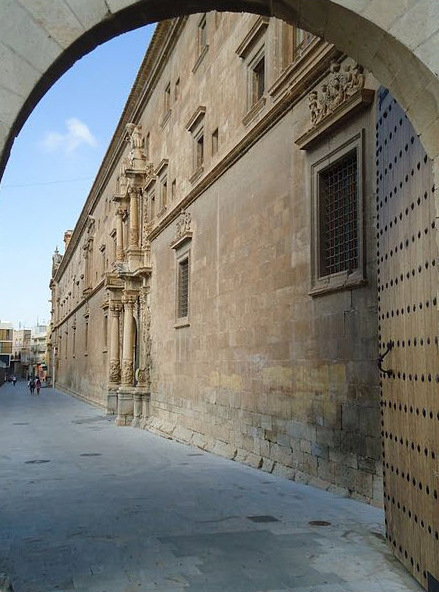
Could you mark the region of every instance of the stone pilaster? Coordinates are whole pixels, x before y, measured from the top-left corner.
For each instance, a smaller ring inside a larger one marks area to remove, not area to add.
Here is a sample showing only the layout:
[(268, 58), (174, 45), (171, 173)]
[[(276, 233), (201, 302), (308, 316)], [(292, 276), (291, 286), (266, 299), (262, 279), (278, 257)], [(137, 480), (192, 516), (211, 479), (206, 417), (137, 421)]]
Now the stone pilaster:
[(123, 339), (122, 350), (121, 385), (118, 391), (118, 413), (116, 421), (117, 425), (130, 425), (134, 416), (134, 404), (133, 395), (134, 391), (133, 350), (134, 320), (133, 315), (133, 311), (136, 299), (136, 294), (125, 292), (122, 298), (124, 313)]
[(130, 198), (130, 216), (129, 239), (129, 244), (130, 248), (139, 248), (139, 197), (141, 192), (141, 188), (131, 188), (129, 192)]
[(123, 232), (123, 220), (124, 212), (123, 208), (119, 207), (116, 212), (116, 261), (119, 262), (123, 261), (124, 257)]
[(110, 350), (109, 373), (109, 379), (107, 401), (107, 413), (116, 413), (117, 409), (117, 391), (120, 385), (121, 372), (120, 359), (120, 349), (119, 345), (120, 341), (120, 314), (122, 310), (122, 305), (120, 301), (111, 301), (110, 304)]

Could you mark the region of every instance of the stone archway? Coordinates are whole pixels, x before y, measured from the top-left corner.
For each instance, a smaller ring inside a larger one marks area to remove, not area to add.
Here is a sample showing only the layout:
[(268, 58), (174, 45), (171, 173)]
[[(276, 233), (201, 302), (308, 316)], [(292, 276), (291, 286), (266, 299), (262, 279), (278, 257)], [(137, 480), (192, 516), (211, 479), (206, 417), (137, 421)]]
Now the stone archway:
[(50, 0), (44, 0), (36, 4), (15, 0), (8, 0), (0, 9), (0, 46), (2, 58), (0, 62), (0, 175), (4, 170), (14, 138), (38, 101), (59, 77), (78, 59), (102, 43), (122, 33), (142, 25), (179, 15), (215, 9), (252, 12), (282, 18), (324, 38), (365, 66), (392, 94), (407, 113), (429, 156), (435, 159), (439, 154), (439, 52), (437, 48), (439, 40), (439, 6), (435, 0), (395, 0), (385, 5), (379, 0), (226, 0), (163, 0), (159, 3), (154, 0), (61, 0), (54, 5)]
[(383, 9), (381, 0), (252, 0), (165, 0), (159, 3), (154, 0), (60, 0), (54, 12), (50, 0), (41, 0), (35, 10), (22, 0), (11, 0), (0, 11), (0, 34), (2, 53), (0, 64), (0, 174), (5, 166), (13, 140), (36, 103), (50, 87), (76, 60), (99, 44), (121, 33), (147, 23), (183, 14), (211, 10), (243, 10), (282, 18), (322, 37), (369, 69), (391, 92), (408, 115), (429, 156), (435, 160), (435, 176), (439, 180), (439, 79), (439, 53), (436, 49), (439, 38), (439, 7), (435, 0), (395, 0)]

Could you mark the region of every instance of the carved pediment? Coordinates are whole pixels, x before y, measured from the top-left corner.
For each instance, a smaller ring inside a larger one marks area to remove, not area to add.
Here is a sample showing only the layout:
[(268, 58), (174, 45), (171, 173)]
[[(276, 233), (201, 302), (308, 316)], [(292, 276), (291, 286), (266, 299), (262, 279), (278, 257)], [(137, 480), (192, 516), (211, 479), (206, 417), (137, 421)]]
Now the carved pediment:
[(175, 249), (180, 247), (183, 243), (192, 238), (191, 221), (191, 213), (182, 210), (176, 224), (176, 230), (174, 238), (171, 243), (171, 247)]
[(296, 144), (302, 149), (308, 149), (327, 133), (331, 131), (348, 117), (352, 115), (360, 109), (371, 104), (375, 91), (364, 88), (365, 82), (364, 68), (360, 65), (351, 61), (340, 64), (337, 60), (330, 63), (330, 73), (323, 83), (317, 88), (311, 91), (308, 96), (308, 104), (310, 115), (310, 127), (301, 137), (296, 140)]

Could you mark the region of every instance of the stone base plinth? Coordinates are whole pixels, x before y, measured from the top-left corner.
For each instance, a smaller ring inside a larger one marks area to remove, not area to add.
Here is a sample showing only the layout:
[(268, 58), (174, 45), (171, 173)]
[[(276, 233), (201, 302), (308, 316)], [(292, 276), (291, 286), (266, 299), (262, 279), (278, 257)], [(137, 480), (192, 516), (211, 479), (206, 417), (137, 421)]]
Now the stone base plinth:
[(109, 386), (108, 388), (107, 397), (107, 415), (114, 415), (117, 413), (118, 405), (118, 387), (113, 387)]
[(133, 420), (134, 414), (134, 405), (133, 388), (128, 388), (120, 387), (117, 394), (117, 413), (116, 424), (120, 426), (130, 426)]

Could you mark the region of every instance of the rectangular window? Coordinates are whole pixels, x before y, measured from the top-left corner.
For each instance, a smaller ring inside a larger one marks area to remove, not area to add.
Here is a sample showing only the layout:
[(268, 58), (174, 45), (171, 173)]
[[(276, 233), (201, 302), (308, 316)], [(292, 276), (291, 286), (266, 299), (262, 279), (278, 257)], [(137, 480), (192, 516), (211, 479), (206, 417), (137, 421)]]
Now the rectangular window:
[(176, 197), (176, 180), (175, 178), (172, 182), (171, 189), (171, 198), (173, 201)]
[(195, 169), (198, 170), (203, 166), (204, 162), (204, 130), (202, 129), (195, 139), (196, 144), (195, 147)]
[(166, 116), (170, 110), (171, 106), (171, 85), (172, 84), (168, 83), (165, 89), (164, 98), (164, 115)]
[(328, 154), (322, 146), (321, 150), (322, 158), (311, 166), (312, 176), (312, 279), (311, 296), (339, 290), (350, 289), (364, 285), (366, 279), (365, 272), (363, 226), (363, 153), (364, 135), (362, 129), (358, 134)]
[(178, 263), (178, 304), (177, 302), (178, 310), (178, 317), (179, 319), (188, 317), (189, 307), (189, 259), (185, 258)]
[(264, 94), (265, 90), (265, 56), (262, 56), (252, 68), (252, 105), (256, 104), (260, 100)]
[(148, 132), (145, 138), (144, 151), (146, 159), (149, 160), (150, 158), (150, 133)]
[(204, 127), (206, 108), (200, 105), (195, 111), (189, 121), (186, 125), (186, 129), (191, 133), (193, 150), (193, 176), (189, 179), (190, 183), (195, 183), (200, 177), (204, 170), (205, 150), (205, 131)]
[(162, 179), (162, 207), (166, 207), (167, 203), (168, 190), (167, 183), (167, 177), (166, 177)]
[(319, 177), (320, 244), (320, 276), (325, 276), (345, 271), (350, 273), (358, 267), (358, 186), (357, 153), (355, 149), (335, 163), (320, 172)]
[(206, 15), (204, 15), (201, 20), (198, 26), (198, 55), (201, 55), (205, 50), (207, 46), (207, 28)]
[(88, 355), (88, 351), (89, 331), (89, 323), (87, 319), (85, 323), (84, 347), (84, 355)]
[(218, 151), (218, 145), (219, 135), (218, 128), (216, 128), (212, 134), (212, 147), (211, 145), (212, 151), (212, 156), (214, 156)]
[(315, 37), (314, 35), (308, 32), (298, 28), (295, 31), (295, 36), (293, 52), (293, 58), (294, 60), (299, 58), (307, 47), (310, 45), (312, 41)]
[(104, 314), (103, 321), (103, 325), (104, 345), (104, 351), (106, 351), (108, 347), (108, 314)]

